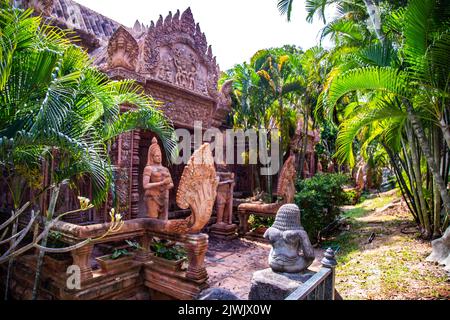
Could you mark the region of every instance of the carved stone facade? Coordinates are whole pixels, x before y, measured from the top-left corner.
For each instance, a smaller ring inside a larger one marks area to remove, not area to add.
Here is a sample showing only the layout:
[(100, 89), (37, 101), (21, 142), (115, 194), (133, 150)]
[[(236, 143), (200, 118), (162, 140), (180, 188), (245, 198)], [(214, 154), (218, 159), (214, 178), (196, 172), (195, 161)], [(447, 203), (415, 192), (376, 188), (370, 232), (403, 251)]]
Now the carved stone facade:
[[(204, 129), (211, 127), (222, 128), (231, 109), (231, 82), (224, 84), (220, 90), (217, 85), (220, 70), (212, 51), (199, 24), (195, 22), (190, 7), (182, 13), (178, 10), (173, 16), (170, 12), (164, 19), (161, 15), (156, 23), (152, 22), (148, 27), (137, 21), (132, 28), (128, 28), (102, 15), (71, 0), (48, 0), (42, 1), (25, 0), (17, 2), (22, 6), (35, 8), (37, 12), (44, 15), (49, 22), (60, 27), (74, 30), (81, 40), (81, 45), (87, 49), (96, 65), (112, 79), (134, 79), (144, 92), (163, 103), (162, 110), (177, 128), (193, 129), (194, 121), (201, 121)], [(113, 144), (111, 150), (111, 158), (115, 168), (116, 193), (120, 211), (128, 220), (142, 215), (143, 199), (139, 184), (142, 179), (142, 164), (146, 162), (142, 157), (142, 150), (150, 145), (148, 132), (135, 131), (120, 136)], [(182, 167), (170, 168), (176, 190), (181, 177)], [(107, 218), (107, 207), (96, 213), (96, 220), (103, 221)], [(175, 202), (171, 200), (170, 207), (175, 207)], [(123, 106), (123, 111), (129, 110), (129, 106)], [(175, 195), (171, 190), (171, 198)]]
[(108, 52), (108, 68), (112, 68), (121, 67), (132, 71), (135, 70), (138, 56), (138, 43), (125, 28), (121, 26), (117, 30), (110, 39), (107, 50)]
[(169, 83), (196, 93), (216, 99), (218, 97), (217, 84), (219, 69), (214, 56), (213, 58), (211, 46), (208, 47), (205, 34), (201, 30), (199, 24), (196, 25), (191, 11), (189, 7), (181, 16), (178, 10), (174, 16), (170, 13), (164, 20), (161, 15), (156, 24), (152, 22), (145, 37), (144, 43), (143, 62), (138, 72), (145, 74), (149, 74), (151, 78)]

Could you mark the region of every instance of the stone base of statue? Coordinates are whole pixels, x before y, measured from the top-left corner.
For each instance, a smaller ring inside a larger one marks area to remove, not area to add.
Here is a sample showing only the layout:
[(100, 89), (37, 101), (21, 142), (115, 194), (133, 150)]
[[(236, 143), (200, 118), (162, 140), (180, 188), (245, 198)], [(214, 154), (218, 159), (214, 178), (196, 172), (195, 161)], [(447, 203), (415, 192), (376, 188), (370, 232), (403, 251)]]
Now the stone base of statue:
[(262, 270), (254, 272), (251, 282), (251, 287), (248, 299), (251, 300), (284, 300), (294, 291), (300, 286), (313, 276), (315, 272), (308, 270), (306, 270), (300, 273), (281, 273), (275, 272), (270, 268)]
[(227, 240), (231, 240), (236, 238), (237, 236), (237, 229), (238, 229), (236, 224), (218, 223), (211, 225), (210, 230), (210, 235), (217, 238)]

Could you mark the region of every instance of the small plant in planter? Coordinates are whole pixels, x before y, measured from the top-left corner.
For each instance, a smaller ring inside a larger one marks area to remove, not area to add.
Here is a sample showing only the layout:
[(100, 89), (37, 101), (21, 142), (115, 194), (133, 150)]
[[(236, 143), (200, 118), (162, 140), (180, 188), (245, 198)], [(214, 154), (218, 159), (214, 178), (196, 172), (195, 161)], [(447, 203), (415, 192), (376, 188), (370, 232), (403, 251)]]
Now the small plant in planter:
[(181, 246), (173, 242), (162, 239), (163, 240), (156, 240), (154, 239), (150, 248), (153, 254), (152, 261), (155, 263), (171, 269), (175, 271), (179, 271), (183, 269), (183, 266), (187, 260), (187, 255), (185, 249)]
[[(95, 258), (100, 265), (102, 270), (106, 272), (111, 272), (129, 265), (132, 261), (134, 257), (135, 253), (130, 251), (126, 248), (120, 248), (116, 249), (110, 254)], [(142, 249), (138, 244), (127, 240), (126, 241), (130, 248), (137, 249)]]

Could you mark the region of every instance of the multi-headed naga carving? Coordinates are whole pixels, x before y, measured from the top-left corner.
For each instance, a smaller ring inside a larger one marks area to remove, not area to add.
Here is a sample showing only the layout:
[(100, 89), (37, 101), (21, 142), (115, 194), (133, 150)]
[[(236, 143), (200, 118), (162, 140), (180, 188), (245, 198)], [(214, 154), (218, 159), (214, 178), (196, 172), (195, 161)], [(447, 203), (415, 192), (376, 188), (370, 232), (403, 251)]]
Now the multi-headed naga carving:
[(153, 219), (148, 223), (151, 225), (150, 230), (154, 231), (179, 234), (188, 233), (199, 233), (210, 219), (217, 192), (218, 181), (214, 164), (214, 159), (211, 152), (209, 144), (205, 143), (198, 149), (193, 154), (184, 169), (177, 192), (176, 201), (179, 207), (183, 209), (191, 208), (191, 215), (184, 219), (161, 220)]
[(108, 68), (122, 67), (131, 71), (135, 71), (138, 55), (138, 44), (134, 38), (124, 27), (120, 26), (113, 35), (109, 41), (108, 48)]

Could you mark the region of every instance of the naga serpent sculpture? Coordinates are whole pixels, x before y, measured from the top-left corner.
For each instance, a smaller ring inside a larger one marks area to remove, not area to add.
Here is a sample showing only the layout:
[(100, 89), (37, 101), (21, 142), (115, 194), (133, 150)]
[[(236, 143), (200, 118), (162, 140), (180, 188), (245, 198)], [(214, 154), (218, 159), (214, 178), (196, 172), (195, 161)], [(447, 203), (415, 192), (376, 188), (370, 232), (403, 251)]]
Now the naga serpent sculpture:
[(198, 149), (192, 155), (184, 169), (180, 181), (176, 197), (176, 203), (182, 209), (191, 209), (191, 215), (184, 219), (173, 219), (169, 220), (149, 219), (149, 230), (160, 232), (180, 234), (200, 232), (210, 219), (217, 192), (217, 187), (219, 183), (214, 165), (214, 159), (211, 152), (209, 144), (205, 143)]

